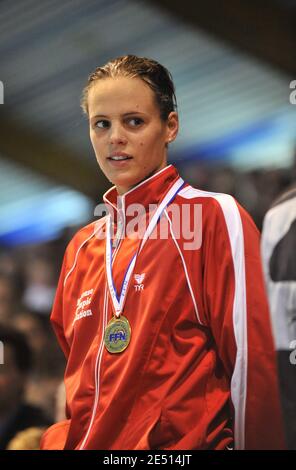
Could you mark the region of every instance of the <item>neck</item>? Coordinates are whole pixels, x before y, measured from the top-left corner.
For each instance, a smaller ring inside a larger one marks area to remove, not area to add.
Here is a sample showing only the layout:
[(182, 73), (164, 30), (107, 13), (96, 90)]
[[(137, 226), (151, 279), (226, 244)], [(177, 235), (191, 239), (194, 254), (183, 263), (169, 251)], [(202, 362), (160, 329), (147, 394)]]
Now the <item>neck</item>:
[(118, 195), (118, 191), (116, 186), (114, 186), (107, 191), (103, 196), (103, 202), (108, 206), (108, 211), (116, 223), (118, 217), (122, 217), (123, 213), (125, 213), (125, 220), (127, 224), (134, 216), (127, 211), (127, 208), (134, 204), (141, 204), (143, 208), (148, 211), (151, 209), (150, 205), (154, 204), (158, 205), (172, 184), (177, 181), (179, 175), (176, 169), (173, 165), (168, 165), (156, 172), (151, 172), (149, 178), (148, 176), (127, 192), (122, 195)]

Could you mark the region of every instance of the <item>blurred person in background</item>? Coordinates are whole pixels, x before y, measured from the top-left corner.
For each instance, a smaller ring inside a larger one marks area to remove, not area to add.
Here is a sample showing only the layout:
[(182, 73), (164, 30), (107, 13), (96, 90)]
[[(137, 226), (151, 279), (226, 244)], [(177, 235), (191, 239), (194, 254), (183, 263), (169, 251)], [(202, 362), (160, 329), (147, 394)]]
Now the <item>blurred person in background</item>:
[(25, 265), (25, 287), (22, 301), (25, 307), (31, 310), (47, 316), (51, 309), (55, 292), (55, 284), (54, 265), (50, 260), (42, 256), (35, 256), (29, 259)]
[[(174, 86), (168, 70), (154, 60), (128, 55), (113, 60), (93, 72), (84, 91), (82, 104), (89, 120), (90, 137), (100, 169), (114, 185), (103, 197), (109, 214), (78, 231), (68, 246), (65, 254), (51, 318), (59, 343), (68, 361), (65, 377), (67, 419), (49, 428), (42, 437), (41, 449), (220, 449), (277, 449), (285, 447), (281, 418), (274, 349), (260, 258), (259, 233), (250, 217), (232, 197), (226, 194), (210, 193), (193, 188), (180, 178), (175, 167), (167, 164), (168, 144), (177, 138), (178, 128)], [(174, 221), (169, 214), (172, 200), (179, 209), (186, 204), (193, 211), (202, 206), (202, 219), (198, 223), (203, 236), (199, 248), (186, 249), (182, 237), (176, 238)], [(169, 230), (167, 238), (146, 238), (136, 232), (126, 233), (126, 227), (131, 218), (128, 212), (133, 203), (140, 204), (144, 211), (141, 216), (146, 228), (149, 219), (151, 230), (157, 230), (157, 224), (168, 223)], [(218, 182), (232, 188), (232, 175), (224, 173)], [(154, 203), (154, 212), (148, 212), (149, 205)]]
[(48, 328), (48, 323), (43, 315), (24, 309), (16, 312), (10, 324), (24, 334), (32, 351), (32, 367), (30, 373), (27, 378), (26, 394), (26, 398), (29, 402), (39, 406), (51, 416), (55, 415), (55, 400), (56, 390), (63, 376), (65, 363), (63, 355), (57, 346), (53, 336), (52, 330)]
[(296, 184), (277, 198), (267, 213), (264, 219), (261, 245), (264, 270), (267, 289), (269, 298), (271, 317), (277, 353), (281, 398), (283, 410), (288, 448), (296, 450), (296, 357), (295, 353), (296, 347)]
[(40, 443), (42, 435), (44, 432), (44, 428), (40, 427), (31, 427), (17, 433), (7, 445), (6, 450), (40, 450)]
[(66, 415), (66, 394), (64, 381), (61, 381), (56, 390), (55, 399), (55, 422), (59, 422), (63, 421), (67, 418)]
[(18, 299), (18, 295), (16, 287), (14, 278), (8, 274), (0, 272), (0, 322), (9, 322), (14, 313)]
[(16, 276), (18, 272), (19, 268), (15, 253), (12, 249), (5, 248), (0, 246), (0, 273), (2, 273), (11, 276)]
[(0, 340), (4, 347), (4, 364), (0, 363), (0, 449), (5, 449), (10, 441), (16, 434), (16, 433), (29, 427), (36, 426), (46, 427), (52, 422), (44, 413), (41, 409), (26, 402), (25, 398), (27, 378), (31, 370), (32, 364), (32, 352), (24, 335), (13, 329), (0, 324)]

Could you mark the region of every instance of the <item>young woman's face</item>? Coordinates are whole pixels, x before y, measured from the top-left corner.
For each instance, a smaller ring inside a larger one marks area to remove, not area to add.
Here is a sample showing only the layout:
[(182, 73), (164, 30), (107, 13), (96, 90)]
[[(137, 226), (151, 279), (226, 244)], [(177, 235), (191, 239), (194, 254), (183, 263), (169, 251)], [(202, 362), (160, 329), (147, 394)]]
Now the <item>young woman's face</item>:
[(178, 133), (178, 116), (176, 112), (171, 112), (166, 123), (160, 117), (160, 111), (155, 99), (153, 91), (140, 78), (118, 77), (116, 78), (107, 78), (97, 81), (89, 91), (88, 100), (88, 107), (90, 127), (90, 137), (99, 166), (108, 179), (116, 186), (119, 194), (123, 194), (138, 183), (167, 165), (167, 154), (166, 143), (173, 141)]

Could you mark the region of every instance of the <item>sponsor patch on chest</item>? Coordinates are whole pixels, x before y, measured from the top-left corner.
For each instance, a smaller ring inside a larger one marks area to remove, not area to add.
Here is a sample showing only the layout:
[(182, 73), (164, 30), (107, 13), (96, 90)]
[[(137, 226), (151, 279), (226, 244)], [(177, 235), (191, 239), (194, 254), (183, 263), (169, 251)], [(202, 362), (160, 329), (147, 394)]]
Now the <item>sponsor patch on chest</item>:
[(89, 289), (91, 290), (84, 291), (80, 297), (77, 301), (77, 304), (75, 313), (75, 317), (73, 323), (73, 324), (77, 321), (82, 319), (93, 315), (92, 310), (89, 308), (89, 304), (90, 306), (92, 300), (92, 296), (94, 289)]

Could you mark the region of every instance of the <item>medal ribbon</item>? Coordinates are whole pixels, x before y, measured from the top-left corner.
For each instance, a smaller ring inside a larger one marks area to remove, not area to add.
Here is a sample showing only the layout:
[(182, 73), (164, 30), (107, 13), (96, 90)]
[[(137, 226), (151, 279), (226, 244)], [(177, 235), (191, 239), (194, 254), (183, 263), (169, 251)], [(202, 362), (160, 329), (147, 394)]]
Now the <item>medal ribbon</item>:
[(168, 192), (159, 205), (150, 222), (144, 234), (143, 238), (139, 247), (129, 263), (123, 282), (121, 291), (119, 296), (117, 296), (112, 273), (112, 240), (111, 233), (112, 227), (110, 214), (107, 218), (106, 243), (106, 264), (107, 282), (116, 317), (119, 318), (122, 312), (126, 298), (128, 285), (134, 269), (137, 258), (155, 227), (162, 213), (167, 206), (175, 197), (184, 184), (184, 180), (180, 177)]

